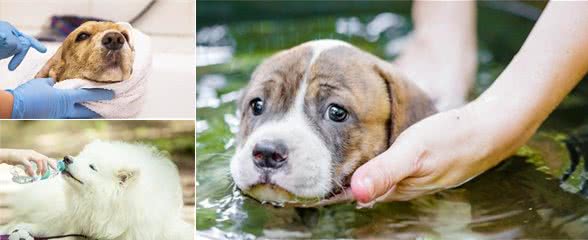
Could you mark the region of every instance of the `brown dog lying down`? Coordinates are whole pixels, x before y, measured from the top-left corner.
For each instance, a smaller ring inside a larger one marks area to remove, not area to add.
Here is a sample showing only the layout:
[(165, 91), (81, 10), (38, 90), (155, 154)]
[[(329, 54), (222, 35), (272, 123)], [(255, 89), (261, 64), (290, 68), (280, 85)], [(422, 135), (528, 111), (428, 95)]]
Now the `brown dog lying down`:
[(91, 21), (83, 24), (68, 35), (64, 42), (54, 55), (34, 77), (39, 78), (51, 77), (57, 82), (69, 79), (84, 79), (97, 82), (119, 82), (130, 78), (132, 71), (134, 54), (134, 50), (129, 40), (129, 30), (119, 24), (111, 22), (97, 22)]
[(344, 42), (333, 40), (320, 40), (306, 43), (279, 53), (266, 60), (255, 70), (239, 104), (241, 115), (240, 130), (237, 137), (238, 144), (235, 154), (231, 160), (231, 174), (237, 187), (247, 194), (263, 202), (314, 205), (319, 199), (324, 203), (340, 197), (349, 186), (352, 173), (362, 164), (386, 150), (403, 130), (418, 121), (436, 112), (431, 99), (412, 83), (402, 78), (395, 70), (393, 65)]

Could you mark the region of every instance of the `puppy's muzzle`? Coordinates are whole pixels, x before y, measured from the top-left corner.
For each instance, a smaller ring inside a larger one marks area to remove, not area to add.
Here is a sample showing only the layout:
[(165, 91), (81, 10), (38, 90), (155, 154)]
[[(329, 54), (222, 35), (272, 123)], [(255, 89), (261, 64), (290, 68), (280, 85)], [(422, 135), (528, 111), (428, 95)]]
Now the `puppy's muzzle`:
[(126, 41), (125, 37), (120, 33), (118, 32), (109, 32), (103, 36), (102, 41), (101, 41), (103, 46), (107, 49), (115, 51), (121, 49)]
[(288, 148), (286, 146), (282, 141), (278, 140), (263, 140), (255, 144), (252, 152), (253, 158), (254, 163), (256, 167), (260, 168), (271, 169), (277, 169), (285, 165), (287, 161)]

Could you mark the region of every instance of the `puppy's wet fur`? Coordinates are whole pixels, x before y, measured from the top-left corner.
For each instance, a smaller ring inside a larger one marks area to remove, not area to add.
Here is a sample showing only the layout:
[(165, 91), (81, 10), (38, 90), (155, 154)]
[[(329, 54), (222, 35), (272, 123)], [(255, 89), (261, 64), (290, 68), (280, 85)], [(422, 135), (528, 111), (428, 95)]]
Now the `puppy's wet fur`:
[[(265, 61), (256, 69), (239, 103), (241, 116), (240, 130), (237, 137), (238, 144), (236, 153), (231, 162), (231, 173), (236, 184), (244, 192), (261, 184), (277, 186), (299, 197), (325, 199), (348, 186), (352, 172), (362, 164), (386, 150), (404, 129), (437, 111), (432, 102), (420, 89), (396, 72), (393, 65), (346, 43), (334, 40), (320, 40), (303, 44), (276, 54)], [(289, 150), (279, 168), (260, 167), (256, 162), (255, 148), (267, 141), (280, 142)], [(329, 119), (329, 110), (333, 104), (347, 111), (346, 120), (339, 122)], [(265, 108), (260, 115), (253, 114), (251, 102), (262, 98)]]
[(84, 79), (99, 82), (118, 82), (129, 79), (132, 72), (132, 68), (134, 55), (134, 50), (130, 38), (130, 30), (120, 24), (109, 22), (100, 22), (90, 21), (83, 24), (68, 35), (61, 46), (53, 56), (35, 76), (37, 78), (51, 77), (57, 82), (69, 79)]

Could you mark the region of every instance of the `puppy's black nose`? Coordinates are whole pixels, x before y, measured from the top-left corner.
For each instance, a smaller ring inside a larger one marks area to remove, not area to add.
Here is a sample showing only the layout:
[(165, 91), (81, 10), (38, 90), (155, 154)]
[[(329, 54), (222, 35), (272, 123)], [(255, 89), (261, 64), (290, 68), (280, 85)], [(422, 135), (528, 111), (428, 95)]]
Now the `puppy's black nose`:
[(64, 163), (67, 165), (72, 164), (73, 162), (73, 157), (69, 156), (65, 156), (63, 159)]
[(279, 168), (285, 164), (287, 159), (288, 150), (286, 146), (282, 141), (276, 140), (262, 140), (255, 145), (252, 152), (254, 164), (260, 168), (271, 168), (275, 169)]
[(105, 34), (102, 39), (102, 43), (104, 47), (110, 50), (117, 50), (121, 49), (125, 42), (125, 38), (124, 37), (121, 33), (115, 32), (110, 32), (106, 34)]

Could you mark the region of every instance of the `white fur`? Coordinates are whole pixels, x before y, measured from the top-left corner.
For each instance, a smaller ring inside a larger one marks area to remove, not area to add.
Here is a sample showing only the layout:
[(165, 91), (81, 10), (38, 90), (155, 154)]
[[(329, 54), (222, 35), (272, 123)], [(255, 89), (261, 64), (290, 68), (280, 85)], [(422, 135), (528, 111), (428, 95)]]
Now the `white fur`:
[(303, 81), (295, 97), (294, 106), (290, 107), (289, 111), (283, 118), (263, 124), (252, 132), (245, 143), (236, 152), (231, 161), (231, 174), (238, 187), (246, 191), (258, 182), (260, 175), (253, 162), (252, 151), (255, 144), (262, 140), (271, 140), (278, 139), (284, 141), (289, 151), (287, 163), (286, 170), (280, 169), (270, 177), (277, 185), (300, 197), (323, 197), (332, 190), (332, 163), (331, 154), (325, 143), (314, 130), (304, 113), (304, 99), (308, 85), (307, 81), (309, 70), (319, 57), (321, 53), (329, 49), (340, 46), (351, 46), (347, 43), (337, 40), (318, 40), (304, 43), (312, 48), (313, 54), (304, 74)]
[[(158, 240), (163, 239), (193, 239), (193, 227), (181, 219), (182, 193), (178, 171), (174, 164), (152, 148), (142, 145), (119, 142), (107, 142), (95, 141), (85, 147), (68, 167), (69, 171), (84, 184), (78, 182), (64, 175), (30, 184), (22, 191), (10, 196), (9, 203), (15, 210), (15, 217), (7, 229), (25, 229), (35, 236), (49, 236), (65, 234), (81, 234), (97, 239), (127, 240), (132, 239)], [(122, 184), (120, 178), (123, 174), (130, 177)], [(89, 164), (94, 164), (97, 171), (90, 169)]]

